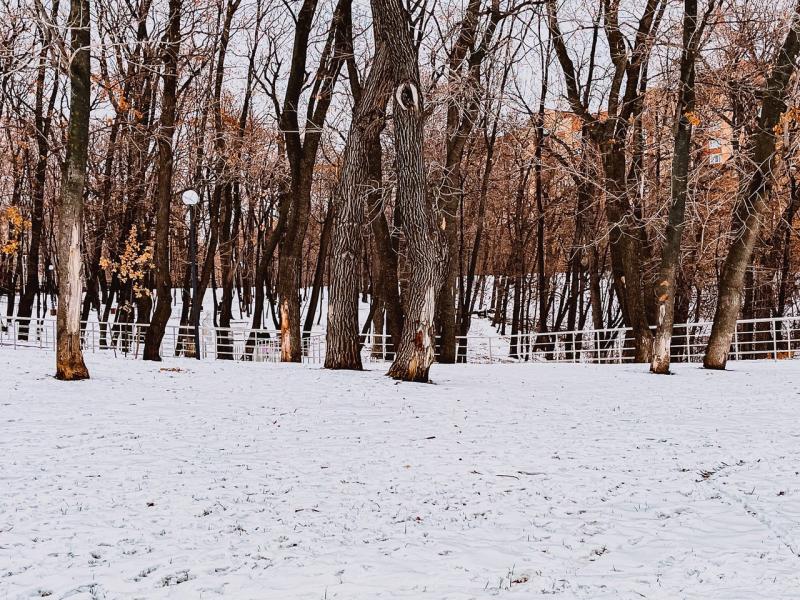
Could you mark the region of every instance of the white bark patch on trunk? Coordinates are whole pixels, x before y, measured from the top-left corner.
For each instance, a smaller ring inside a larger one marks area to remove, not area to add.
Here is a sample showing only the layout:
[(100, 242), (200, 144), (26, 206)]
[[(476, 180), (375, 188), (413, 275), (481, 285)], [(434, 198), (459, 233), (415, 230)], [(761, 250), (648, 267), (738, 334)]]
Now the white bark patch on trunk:
[(80, 334), (81, 298), (81, 269), (82, 265), (80, 247), (80, 228), (78, 223), (74, 223), (70, 232), (70, 237), (68, 265), (69, 278), (68, 282), (66, 304), (67, 302), (67, 329), (70, 334)]
[(431, 286), (426, 290), (424, 302), (421, 312), (420, 322), (428, 325), (433, 322), (435, 307), (435, 302), (436, 292), (435, 287)]
[(419, 109), (419, 95), (416, 86), (411, 83), (406, 82), (401, 84), (396, 88), (395, 95), (396, 101), (402, 110), (409, 110), (409, 106), (405, 104), (402, 98), (403, 93), (407, 88), (411, 95), (412, 105), (414, 109)]

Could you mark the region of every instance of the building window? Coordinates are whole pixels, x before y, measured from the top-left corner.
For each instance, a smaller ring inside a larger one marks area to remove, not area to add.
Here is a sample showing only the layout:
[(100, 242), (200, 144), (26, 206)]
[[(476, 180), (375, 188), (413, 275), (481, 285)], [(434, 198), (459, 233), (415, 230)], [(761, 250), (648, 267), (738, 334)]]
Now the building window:
[(715, 138), (709, 140), (708, 144), (708, 148), (711, 149), (718, 149), (721, 147), (721, 143), (719, 139)]
[(710, 156), (709, 160), (710, 164), (717, 165), (722, 163), (722, 158), (721, 154), (715, 154)]

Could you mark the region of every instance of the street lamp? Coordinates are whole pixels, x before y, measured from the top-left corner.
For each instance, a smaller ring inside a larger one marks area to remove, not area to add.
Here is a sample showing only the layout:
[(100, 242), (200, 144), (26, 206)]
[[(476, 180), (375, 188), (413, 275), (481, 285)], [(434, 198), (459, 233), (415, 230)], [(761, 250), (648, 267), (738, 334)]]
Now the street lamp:
[(195, 355), (196, 359), (201, 360), (200, 349), (199, 320), (199, 308), (195, 304), (198, 300), (198, 293), (196, 249), (196, 232), (195, 209), (200, 200), (198, 193), (192, 189), (188, 189), (182, 193), (182, 200), (184, 204), (189, 207), (190, 217), (190, 232), (189, 249), (191, 268), (191, 275), (192, 295), (191, 306), (192, 308), (190, 317), (193, 322), (194, 333)]

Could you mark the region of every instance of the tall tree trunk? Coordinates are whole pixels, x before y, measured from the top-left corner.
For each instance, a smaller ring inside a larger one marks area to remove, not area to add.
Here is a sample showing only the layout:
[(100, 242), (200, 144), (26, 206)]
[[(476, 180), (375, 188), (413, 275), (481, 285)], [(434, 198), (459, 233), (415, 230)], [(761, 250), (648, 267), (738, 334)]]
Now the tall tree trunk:
[(163, 57), (164, 67), (162, 101), (158, 141), (158, 168), (156, 198), (156, 228), (154, 253), (156, 288), (156, 307), (145, 337), (144, 360), (161, 361), (160, 348), (171, 312), (172, 290), (169, 255), (170, 211), (172, 192), (173, 160), (173, 140), (175, 125), (177, 86), (177, 68), (180, 40), (181, 0), (169, 0), (169, 22)]
[(81, 272), (82, 268), (81, 245), (83, 234), (83, 197), (88, 153), (91, 82), (90, 49), (90, 11), (89, 0), (71, 0), (68, 25), (70, 33), (70, 43), (72, 54), (69, 68), (70, 78), (70, 111), (64, 176), (57, 208), (58, 220), (57, 250), (58, 254), (59, 298), (57, 317), (57, 335), (56, 378), (64, 380), (89, 379), (89, 373), (84, 362), (81, 346), (81, 326), (80, 317), (82, 293)]
[[(55, 102), (59, 92), (59, 74), (54, 73), (51, 93), (46, 108), (44, 101), (44, 92), (46, 76), (47, 55), (50, 50), (51, 36), (49, 27), (41, 27), (41, 47), (36, 83), (34, 124), (36, 129), (37, 157), (32, 184), (32, 193), (31, 232), (27, 258), (27, 271), (24, 289), (19, 302), (17, 316), (23, 319), (31, 318), (34, 299), (39, 290), (39, 260), (44, 217), (44, 201), (48, 159), (50, 152), (50, 132)], [(28, 338), (28, 323), (23, 321), (19, 329), (19, 337), (24, 340)], [(51, 18), (54, 22), (58, 15), (59, 1), (55, 0), (52, 7)]]
[(511, 358), (519, 358), (519, 345), (520, 319), (522, 314), (522, 291), (525, 269), (525, 256), (528, 234), (528, 223), (524, 214), (528, 196), (531, 165), (526, 160), (526, 164), (520, 167), (520, 172), (515, 195), (515, 204), (513, 222), (514, 237), (512, 245), (511, 255), (508, 262), (511, 267), (511, 276), (513, 276), (513, 287), (514, 291), (511, 315), (511, 325), (510, 354)]
[(439, 361), (443, 363), (454, 363), (456, 359), (457, 312), (455, 299), (458, 280), (458, 228), (459, 206), (463, 199), (461, 165), (464, 149), (475, 119), (474, 108), (478, 105), (474, 98), (477, 84), (471, 71), (465, 79), (461, 72), (469, 50), (474, 47), (481, 5), (480, 0), (469, 0), (465, 14), (460, 24), (459, 33), (449, 57), (448, 83), (453, 92), (448, 98), (448, 106), (446, 128), (447, 139), (443, 182), (439, 204), (449, 251), (449, 259), (445, 282), (440, 293), (438, 318), (441, 337)]
[(603, 166), (606, 185), (606, 213), (610, 228), (609, 236), (617, 294), (621, 302), (626, 325), (632, 328), (635, 346), (634, 361), (650, 363), (653, 338), (647, 318), (641, 262), (642, 256), (641, 235), (639, 229), (644, 226), (634, 215), (626, 187), (624, 134), (618, 133), (607, 134), (601, 145), (603, 149)]
[(233, 186), (231, 182), (227, 182), (221, 186), (222, 204), (222, 220), (220, 224), (220, 231), (219, 246), (222, 296), (219, 305), (219, 331), (217, 337), (217, 359), (234, 360), (233, 349), (230, 327), (232, 316), (233, 288), (235, 272), (235, 258), (234, 245), (237, 234), (239, 210), (234, 214)]
[(789, 83), (796, 69), (795, 62), (800, 51), (800, 1), (795, 7), (788, 34), (773, 60), (772, 69), (764, 87), (761, 111), (755, 131), (751, 134), (749, 156), (754, 171), (740, 185), (737, 201), (736, 214), (737, 228), (723, 266), (718, 288), (718, 299), (712, 329), (704, 359), (704, 368), (724, 370), (739, 313), (745, 272), (750, 262), (764, 216), (768, 206), (767, 202), (773, 182), (773, 166), (776, 144), (776, 128), (786, 108), (785, 100), (789, 90)]
[(347, 32), (351, 26), (351, 0), (338, 0), (333, 16), (325, 47), (322, 52), (306, 110), (305, 131), (301, 139), (298, 112), (301, 94), (306, 84), (306, 66), (310, 34), (318, 0), (304, 0), (295, 22), (295, 35), (289, 76), (280, 121), (284, 136), (291, 180), (287, 200), (290, 204), (285, 234), (281, 242), (278, 273), (278, 292), (280, 300), (281, 358), (282, 362), (300, 362), (302, 358), (301, 333), (301, 313), (299, 291), (301, 285), (302, 251), (310, 213), (313, 172), (322, 132), (335, 85), (345, 57), (349, 54)]
[(391, 377), (408, 381), (428, 382), (430, 367), (434, 360), (436, 299), (445, 279), (447, 263), (447, 249), (443, 234), (437, 226), (436, 217), (427, 193), (426, 176), (423, 153), (423, 132), (424, 114), (417, 57), (410, 32), (410, 17), (400, 0), (373, 0), (372, 5), (377, 35), (382, 36), (390, 48), (390, 61), (393, 67), (393, 83), (395, 90), (393, 108), (396, 154), (397, 202), (402, 215), (410, 272), (409, 288), (405, 297), (405, 324), (400, 344), (388, 373)]
[(675, 316), (676, 274), (680, 261), (681, 241), (684, 227), (692, 130), (690, 115), (695, 105), (695, 62), (698, 45), (697, 35), (697, 0), (684, 0), (683, 43), (680, 72), (680, 87), (676, 109), (674, 146), (671, 179), (671, 203), (658, 280), (655, 290), (655, 298), (657, 305), (657, 327), (655, 335), (652, 360), (650, 369), (653, 373), (666, 374), (670, 372), (671, 341)]
[[(545, 139), (545, 130), (544, 126), (549, 70), (549, 49), (544, 61), (539, 105), (536, 117), (536, 139), (534, 172), (535, 178), (535, 193), (537, 216), (537, 274), (539, 309), (536, 329), (537, 333), (546, 333), (548, 329), (548, 300), (549, 278), (546, 273), (546, 259), (544, 194), (542, 176), (542, 156)], [(549, 337), (542, 338), (545, 348), (549, 347)]]
[(333, 205), (334, 223), (332, 235), (331, 268), (325, 367), (332, 369), (362, 369), (358, 311), (359, 265), (363, 252), (363, 234), (365, 197), (380, 186), (380, 180), (376, 181), (370, 177), (370, 154), (380, 143), (380, 134), (384, 127), (386, 107), (392, 90), (389, 52), (386, 38), (376, 29), (376, 54), (364, 87), (360, 90), (344, 152), (343, 165), (335, 192)]

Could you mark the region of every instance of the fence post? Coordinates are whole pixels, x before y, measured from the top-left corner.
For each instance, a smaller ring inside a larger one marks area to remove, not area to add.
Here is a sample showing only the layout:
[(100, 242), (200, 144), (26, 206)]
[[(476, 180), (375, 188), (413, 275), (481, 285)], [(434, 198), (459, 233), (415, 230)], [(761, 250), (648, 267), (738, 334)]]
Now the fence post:
[(793, 357), (793, 352), (791, 346), (791, 339), (792, 325), (790, 320), (787, 329), (787, 358), (792, 359)]
[(773, 347), (773, 360), (778, 360), (777, 337), (777, 332), (776, 321), (773, 319), (771, 322), (772, 337)]
[(595, 330), (593, 333), (593, 343), (595, 354), (595, 364), (600, 364), (600, 350), (598, 332)]
[(571, 333), (572, 342), (571, 340), (571, 354), (572, 362), (575, 363), (577, 362), (577, 355), (576, 338), (575, 333), (573, 330)]

